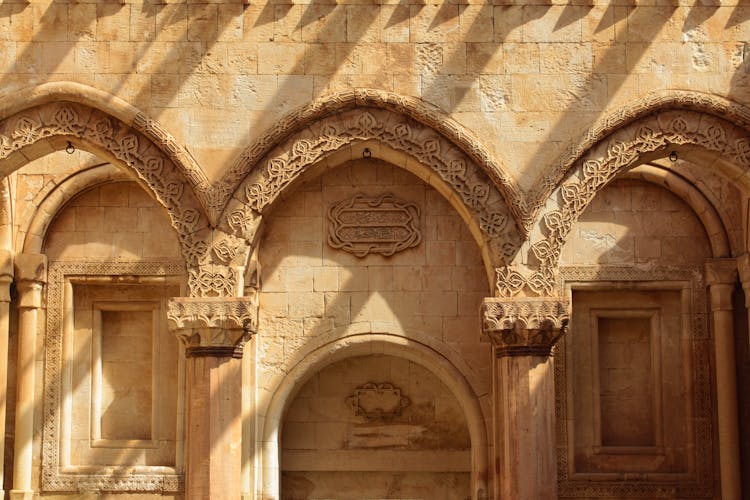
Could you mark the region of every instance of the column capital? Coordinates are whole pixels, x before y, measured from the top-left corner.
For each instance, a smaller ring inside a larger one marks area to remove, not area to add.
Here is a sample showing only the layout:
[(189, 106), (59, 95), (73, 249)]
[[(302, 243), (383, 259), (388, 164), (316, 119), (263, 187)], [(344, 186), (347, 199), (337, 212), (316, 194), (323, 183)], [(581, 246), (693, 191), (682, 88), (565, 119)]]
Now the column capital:
[(251, 297), (178, 297), (169, 299), (167, 315), (170, 330), (174, 331), (186, 347), (186, 356), (205, 356), (241, 358), (244, 344), (257, 330), (258, 304), (256, 299)]
[(736, 258), (738, 271), (740, 279), (744, 286), (750, 286), (750, 254), (746, 253)]
[(43, 254), (22, 253), (16, 255), (14, 259), (15, 274), (17, 281), (26, 281), (42, 283), (47, 283), (47, 256)]
[(738, 260), (731, 258), (717, 258), (707, 260), (705, 266), (706, 282), (709, 286), (718, 285), (730, 285), (734, 286), (737, 280), (738, 274)]
[(16, 255), (14, 259), (15, 276), (19, 295), (18, 307), (23, 308), (41, 308), (43, 304), (42, 295), (43, 286), (47, 281), (47, 256), (43, 254), (22, 253)]
[(6, 250), (0, 250), (0, 302), (10, 302), (10, 285), (13, 280), (14, 273), (13, 256), (11, 252)]
[(548, 356), (553, 346), (566, 331), (569, 319), (568, 304), (558, 299), (546, 298), (524, 298), (514, 299), (493, 297), (484, 299), (482, 306), (482, 330), (492, 340), (496, 357), (513, 356)]

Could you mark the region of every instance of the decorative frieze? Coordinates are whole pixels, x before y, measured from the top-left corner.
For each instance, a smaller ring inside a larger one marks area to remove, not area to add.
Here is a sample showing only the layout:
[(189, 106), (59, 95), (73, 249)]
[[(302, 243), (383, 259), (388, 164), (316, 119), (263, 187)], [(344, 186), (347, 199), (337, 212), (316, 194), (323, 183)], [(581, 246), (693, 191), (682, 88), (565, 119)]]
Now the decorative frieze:
[(482, 330), (493, 341), (496, 357), (511, 356), (548, 356), (552, 348), (565, 332), (569, 321), (568, 304), (557, 299), (522, 299), (486, 298), (482, 305)]
[(208, 298), (188, 297), (179, 297), (169, 300), (167, 315), (170, 329), (174, 331), (186, 347), (186, 356), (212, 356), (241, 358), (244, 344), (257, 330), (258, 304), (254, 297), (212, 297)]
[(369, 197), (363, 194), (358, 194), (351, 198), (343, 200), (331, 206), (328, 212), (329, 226), (328, 242), (331, 247), (343, 250), (362, 258), (372, 253), (390, 256), (397, 252), (418, 246), (422, 239), (419, 224), (420, 211), (416, 204), (396, 198), (391, 193), (375, 197)]

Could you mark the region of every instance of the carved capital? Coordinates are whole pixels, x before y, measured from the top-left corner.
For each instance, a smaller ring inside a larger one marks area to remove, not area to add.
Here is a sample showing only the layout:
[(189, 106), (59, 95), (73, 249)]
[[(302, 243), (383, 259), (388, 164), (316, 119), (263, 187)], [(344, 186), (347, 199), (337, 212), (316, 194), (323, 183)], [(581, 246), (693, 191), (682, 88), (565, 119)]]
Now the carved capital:
[(13, 258), (11, 252), (4, 250), (0, 250), (0, 302), (10, 302), (10, 286), (13, 280), (14, 271)]
[(257, 330), (258, 303), (254, 298), (242, 297), (179, 297), (169, 300), (167, 315), (170, 329), (174, 331), (186, 347), (186, 356), (208, 356), (241, 358), (244, 345)]
[(42, 298), (43, 287), (47, 280), (47, 257), (42, 254), (17, 254), (14, 260), (15, 273), (19, 295), (19, 308), (41, 308), (43, 303)]
[(737, 258), (737, 267), (740, 279), (744, 287), (750, 287), (750, 254), (745, 253)]
[(705, 263), (706, 279), (706, 283), (710, 286), (723, 284), (732, 286), (736, 283), (738, 276), (738, 261), (734, 259), (710, 259)]
[(529, 299), (485, 298), (482, 307), (482, 330), (493, 341), (496, 357), (513, 356), (548, 356), (552, 348), (565, 332), (569, 321), (568, 304), (558, 300), (546, 298)]

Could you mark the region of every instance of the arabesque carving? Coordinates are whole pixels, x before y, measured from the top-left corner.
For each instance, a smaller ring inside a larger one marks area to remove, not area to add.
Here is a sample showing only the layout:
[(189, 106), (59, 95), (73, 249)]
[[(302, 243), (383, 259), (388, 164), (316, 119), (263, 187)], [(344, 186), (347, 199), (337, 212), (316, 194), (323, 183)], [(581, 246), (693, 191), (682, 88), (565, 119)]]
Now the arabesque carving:
[(370, 108), (353, 110), (314, 123), (302, 133), (289, 139), (270, 153), (245, 177), (225, 210), (224, 228), (237, 236), (248, 233), (242, 222), (258, 220), (265, 208), (275, 201), (285, 188), (301, 175), (304, 170), (341, 148), (362, 141), (374, 140), (413, 157), (421, 164), (433, 170), (456, 194), (456, 199), (465, 205), (485, 237), (491, 249), (490, 254), (499, 262), (507, 261), (516, 254), (522, 241), (515, 216), (510, 212), (507, 201), (486, 173), (459, 148), (435, 131), (412, 119), (381, 109)]
[[(545, 202), (566, 174), (575, 168), (575, 164), (598, 143), (617, 130), (626, 128), (632, 123), (649, 115), (668, 110), (684, 110), (693, 114), (704, 114), (722, 119), (746, 130), (750, 129), (750, 108), (715, 95), (685, 90), (658, 90), (635, 101), (629, 105), (618, 109), (603, 118), (581, 135), (578, 141), (574, 141), (547, 173), (537, 180), (530, 192), (528, 207), (529, 223), (533, 223), (535, 216), (542, 208)], [(532, 228), (529, 224), (527, 232)]]
[(552, 198), (557, 201), (550, 204), (550, 208), (541, 218), (542, 233), (544, 237), (532, 244), (531, 251), (541, 267), (556, 267), (566, 238), (574, 224), (596, 194), (619, 173), (632, 166), (644, 155), (676, 146), (693, 145), (716, 154), (744, 170), (750, 169), (750, 139), (745, 131), (721, 119), (690, 111), (674, 111), (653, 115), (638, 122), (621, 131), (608, 143), (593, 150), (576, 164), (574, 175), (557, 189)]
[(390, 256), (400, 251), (419, 245), (422, 239), (419, 227), (420, 210), (416, 204), (398, 199), (391, 194), (386, 194), (376, 197), (368, 197), (360, 193), (351, 198), (339, 202), (331, 206), (328, 212), (329, 226), (328, 244), (334, 248), (343, 250), (362, 258), (373, 252), (385, 256)]
[[(282, 143), (289, 143), (288, 138), (306, 127), (313, 128), (316, 122), (330, 121), (327, 117), (346, 113), (354, 108), (379, 109), (385, 111), (394, 127), (400, 124), (409, 124), (416, 138), (421, 130), (433, 130), (435, 136), (442, 136), (468, 157), (468, 163), (476, 164), (500, 191), (514, 218), (520, 222), (528, 219), (525, 197), (513, 180), (497, 162), (487, 148), (467, 129), (438, 108), (420, 99), (401, 95), (377, 89), (353, 88), (319, 97), (313, 102), (281, 119), (251, 146), (242, 153), (233, 166), (214, 188), (211, 206), (221, 209), (238, 186), (253, 168), (264, 163), (272, 148)], [(350, 143), (352, 138), (344, 136), (340, 137), (346, 143)]]
[(179, 297), (171, 299), (168, 304), (167, 316), (170, 329), (174, 331), (185, 346), (187, 356), (229, 356), (241, 358), (243, 346), (257, 330), (258, 302), (254, 297), (219, 297), (213, 298)]
[[(209, 224), (194, 190), (187, 182), (175, 163), (182, 153), (166, 133), (141, 115), (136, 121), (137, 126), (155, 133), (164, 140), (164, 144), (157, 145), (137, 129), (101, 111), (77, 103), (60, 101), (41, 105), (31, 109), (27, 109), (0, 121), (0, 161), (42, 140), (57, 136), (75, 138), (97, 150), (105, 151), (128, 167), (147, 185), (158, 202), (166, 208), (181, 245), (181, 250), (188, 268), (196, 268), (205, 263), (209, 249), (205, 237)], [(165, 145), (169, 146), (170, 156), (159, 148)]]
[(496, 275), (495, 290), (498, 297), (510, 298), (518, 296), (525, 292), (529, 296), (554, 296), (558, 286), (558, 278), (554, 268), (543, 266), (536, 270), (523, 269), (518, 266), (507, 266), (496, 269)]
[(486, 298), (482, 305), (482, 330), (492, 340), (496, 356), (549, 356), (552, 348), (566, 331), (569, 320), (568, 304), (559, 300), (543, 298), (520, 299)]
[(160, 277), (181, 280), (184, 274), (184, 264), (178, 261), (150, 262), (58, 262), (50, 262), (48, 274), (47, 313), (47, 330), (44, 339), (44, 406), (42, 430), (41, 490), (46, 491), (73, 491), (158, 492), (176, 492), (183, 489), (183, 475), (176, 470), (172, 473), (166, 472), (167, 467), (158, 467), (151, 471), (145, 466), (138, 472), (133, 472), (132, 467), (118, 466), (103, 466), (98, 470), (72, 471), (65, 468), (60, 456), (62, 410), (64, 406), (63, 381), (64, 374), (63, 351), (63, 325), (65, 310), (64, 298), (65, 280), (68, 276), (84, 277), (88, 276), (137, 277)]

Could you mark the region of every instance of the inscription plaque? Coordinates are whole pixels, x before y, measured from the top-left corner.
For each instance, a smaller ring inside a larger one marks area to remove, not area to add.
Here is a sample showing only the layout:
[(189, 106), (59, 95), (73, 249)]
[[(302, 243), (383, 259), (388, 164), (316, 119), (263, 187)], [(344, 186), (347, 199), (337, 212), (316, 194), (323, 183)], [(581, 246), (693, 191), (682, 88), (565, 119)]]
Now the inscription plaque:
[(399, 251), (416, 246), (421, 242), (421, 234), (418, 227), (419, 221), (419, 208), (414, 203), (398, 199), (391, 194), (385, 194), (378, 197), (369, 197), (362, 194), (358, 194), (353, 197), (337, 203), (330, 207), (328, 214), (330, 224), (328, 242), (330, 246), (349, 252), (361, 258), (373, 253), (390, 256)]

